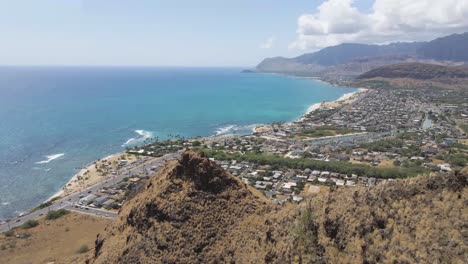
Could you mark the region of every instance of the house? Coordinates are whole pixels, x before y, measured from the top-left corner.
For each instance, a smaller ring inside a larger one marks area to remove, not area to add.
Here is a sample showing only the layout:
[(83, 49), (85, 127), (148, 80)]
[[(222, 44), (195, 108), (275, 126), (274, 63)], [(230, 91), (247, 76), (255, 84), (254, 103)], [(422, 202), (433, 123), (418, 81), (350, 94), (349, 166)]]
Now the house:
[(98, 207), (102, 205), (103, 203), (109, 199), (109, 196), (107, 195), (103, 195), (103, 196), (96, 198), (94, 202), (93, 201), (93, 205), (97, 206)]
[(356, 185), (355, 181), (351, 180), (347, 180), (346, 182), (346, 186), (355, 186)]
[(315, 176), (309, 176), (308, 180), (306, 181), (312, 182), (316, 180), (318, 178)]
[(277, 179), (281, 177), (282, 176), (282, 172), (280, 171), (276, 171), (272, 177), (275, 179)]
[(320, 182), (325, 183), (327, 180), (327, 178), (323, 177), (319, 177), (318, 180)]
[(285, 189), (289, 190), (298, 185), (297, 184), (296, 182), (288, 182), (284, 183), (284, 184), (282, 188)]
[(303, 197), (294, 195), (293, 197), (292, 195), (292, 201), (295, 202), (301, 202), (304, 198)]
[(439, 164), (438, 167), (439, 167), (441, 172), (450, 172), (453, 170), (451, 169), (449, 164), (445, 163), (446, 164)]
[(91, 194), (79, 200), (79, 204), (86, 205), (87, 205), (92, 202), (97, 198), (98, 198), (98, 196), (93, 194)]
[(313, 170), (311, 174), (315, 176), (319, 176), (321, 172), (317, 170), (314, 170), (314, 172)]
[(116, 201), (113, 199), (109, 199), (105, 201), (102, 205), (103, 207), (108, 208)]
[(262, 190), (266, 189), (266, 186), (258, 184), (257, 183), (254, 187), (257, 189), (261, 189)]
[(339, 179), (335, 181), (336, 186), (344, 186), (345, 185), (345, 181), (340, 179)]

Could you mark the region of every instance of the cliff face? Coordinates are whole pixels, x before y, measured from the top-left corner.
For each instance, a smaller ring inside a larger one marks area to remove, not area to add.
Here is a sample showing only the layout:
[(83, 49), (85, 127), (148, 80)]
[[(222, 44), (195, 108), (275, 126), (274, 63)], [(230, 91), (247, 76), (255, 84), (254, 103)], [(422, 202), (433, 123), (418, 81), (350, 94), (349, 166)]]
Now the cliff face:
[(463, 263), (466, 259), (467, 246), (464, 233), (466, 229), (467, 174), (426, 176), (392, 182), (372, 188), (359, 187), (351, 188), (341, 188), (322, 193), (300, 204), (292, 204), (280, 207), (266, 200), (252, 189), (204, 157), (188, 151), (180, 161), (170, 163), (153, 177), (146, 187), (122, 208), (118, 218), (96, 240), (93, 255), (89, 257), (88, 263)]

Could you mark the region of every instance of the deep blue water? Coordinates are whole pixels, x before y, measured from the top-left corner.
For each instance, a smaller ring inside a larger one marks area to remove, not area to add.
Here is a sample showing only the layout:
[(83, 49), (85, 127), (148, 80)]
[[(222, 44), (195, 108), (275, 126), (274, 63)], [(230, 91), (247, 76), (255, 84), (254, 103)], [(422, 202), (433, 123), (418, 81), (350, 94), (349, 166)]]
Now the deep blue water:
[(312, 103), (333, 100), (354, 90), (335, 87), (316, 81), (269, 74), (254, 74), (240, 73), (241, 69), (231, 68), (150, 68), (4, 67), (0, 69), (0, 219), (12, 216), (16, 213), (30, 209), (56, 192), (83, 166), (101, 157), (124, 150), (124, 146), (141, 143), (147, 136), (165, 138), (169, 135), (196, 136), (206, 136), (218, 133), (248, 133), (254, 124), (269, 123), (276, 121), (291, 121), (301, 116)]

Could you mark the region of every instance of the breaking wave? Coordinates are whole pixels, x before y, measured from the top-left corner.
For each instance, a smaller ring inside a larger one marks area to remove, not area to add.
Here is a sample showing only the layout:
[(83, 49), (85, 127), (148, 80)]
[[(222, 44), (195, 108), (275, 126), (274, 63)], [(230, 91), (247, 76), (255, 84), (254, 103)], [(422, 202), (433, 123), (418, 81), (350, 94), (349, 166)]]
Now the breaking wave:
[(58, 153), (60, 154), (53, 154), (45, 156), (47, 159), (45, 160), (41, 160), (43, 161), (36, 162), (36, 164), (46, 164), (54, 160), (64, 156), (66, 154), (62, 153)]
[(145, 141), (145, 140), (153, 137), (153, 132), (149, 131), (141, 130), (135, 130), (134, 132), (139, 135), (137, 137), (133, 137), (127, 140), (122, 146), (123, 147), (133, 144), (141, 143), (141, 142)]
[(253, 132), (254, 132), (255, 127), (259, 126), (259, 124), (253, 124), (249, 125), (228, 125), (221, 127), (220, 127), (215, 130), (215, 134), (216, 136), (230, 134), (249, 134)]

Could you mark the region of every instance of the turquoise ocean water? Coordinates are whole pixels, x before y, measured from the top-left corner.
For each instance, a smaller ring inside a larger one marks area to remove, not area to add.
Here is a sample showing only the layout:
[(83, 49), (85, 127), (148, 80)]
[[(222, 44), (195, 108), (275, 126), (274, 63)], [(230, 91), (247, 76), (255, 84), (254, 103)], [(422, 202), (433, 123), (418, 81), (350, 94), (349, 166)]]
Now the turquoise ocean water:
[(1, 67), (0, 72), (0, 220), (30, 209), (55, 193), (82, 167), (99, 158), (124, 150), (126, 146), (142, 143), (146, 138), (153, 137), (166, 138), (170, 135), (193, 136), (206, 136), (224, 133), (249, 133), (255, 124), (270, 123), (274, 121), (291, 121), (300, 117), (312, 103), (334, 100), (355, 89), (334, 87), (318, 81), (268, 74), (241, 73), (238, 68), (138, 68), (70, 67)]

